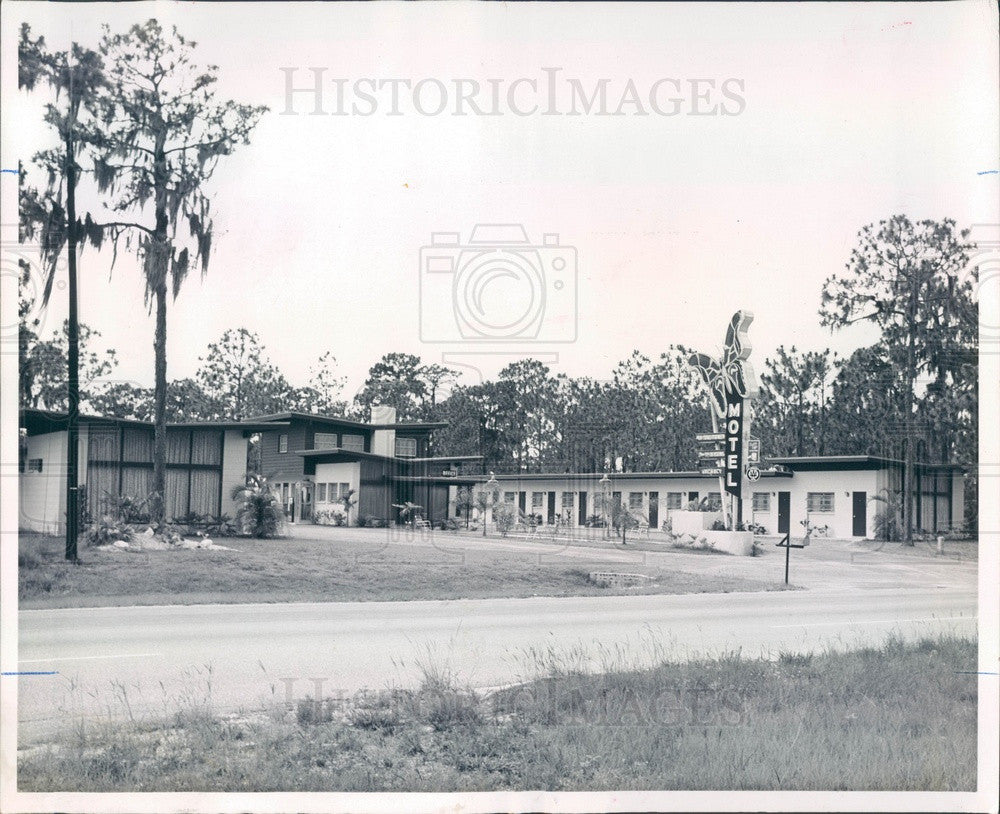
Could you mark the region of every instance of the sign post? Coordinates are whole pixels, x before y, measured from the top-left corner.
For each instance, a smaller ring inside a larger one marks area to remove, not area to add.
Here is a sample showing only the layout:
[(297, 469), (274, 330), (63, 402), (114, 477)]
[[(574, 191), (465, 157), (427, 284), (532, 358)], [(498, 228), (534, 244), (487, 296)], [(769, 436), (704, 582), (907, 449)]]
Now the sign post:
[(800, 549), (805, 547), (805, 544), (792, 544), (790, 541), (790, 533), (788, 533), (775, 545), (779, 547), (785, 547), (786, 551), (785, 574), (785, 584), (789, 584), (789, 571), (790, 551), (792, 548), (796, 548)]

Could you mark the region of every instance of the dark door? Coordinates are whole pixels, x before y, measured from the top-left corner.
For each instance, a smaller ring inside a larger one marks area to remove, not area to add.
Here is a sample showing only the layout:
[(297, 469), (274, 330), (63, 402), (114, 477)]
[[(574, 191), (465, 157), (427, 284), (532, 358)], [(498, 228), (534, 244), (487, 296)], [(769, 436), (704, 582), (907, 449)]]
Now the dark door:
[(548, 494), (548, 517), (547, 522), (551, 525), (555, 524), (556, 512), (556, 492), (551, 490)]
[(863, 537), (867, 535), (866, 515), (867, 499), (867, 495), (865, 491), (853, 491), (852, 512), (852, 535), (858, 537)]
[(519, 509), (522, 515), (526, 513), (526, 491), (520, 491), (518, 498), (518, 503)]
[(790, 492), (783, 491), (778, 493), (778, 521), (777, 530), (778, 534), (786, 534), (790, 532)]
[(658, 503), (659, 501), (658, 492), (649, 492), (649, 527), (654, 529), (658, 528)]
[(578, 520), (580, 526), (585, 526), (587, 521), (587, 491), (579, 491), (579, 497)]

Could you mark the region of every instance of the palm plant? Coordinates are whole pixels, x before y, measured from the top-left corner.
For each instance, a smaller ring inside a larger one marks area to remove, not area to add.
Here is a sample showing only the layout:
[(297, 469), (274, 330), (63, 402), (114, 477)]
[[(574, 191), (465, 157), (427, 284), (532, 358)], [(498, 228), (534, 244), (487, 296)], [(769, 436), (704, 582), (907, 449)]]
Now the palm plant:
[(356, 490), (352, 489), (348, 489), (346, 493), (340, 496), (338, 500), (342, 505), (345, 512), (347, 525), (350, 525), (350, 515), (351, 509), (359, 502), (354, 497)]
[(240, 533), (259, 538), (268, 538), (277, 537), (284, 529), (285, 517), (282, 505), (278, 497), (271, 487), (266, 477), (258, 474), (252, 474), (247, 477), (246, 483), (233, 489), (232, 498), (237, 504), (235, 524)]
[(417, 510), (424, 507), (409, 501), (406, 501), (402, 504), (391, 504), (395, 507), (399, 509), (400, 519), (404, 524), (409, 523), (415, 523), (417, 515)]
[(887, 488), (882, 488), (877, 495), (870, 497), (868, 502), (877, 502), (883, 505), (877, 510), (873, 523), (875, 539), (882, 541), (899, 541), (901, 537), (902, 522), (901, 507), (898, 495)]

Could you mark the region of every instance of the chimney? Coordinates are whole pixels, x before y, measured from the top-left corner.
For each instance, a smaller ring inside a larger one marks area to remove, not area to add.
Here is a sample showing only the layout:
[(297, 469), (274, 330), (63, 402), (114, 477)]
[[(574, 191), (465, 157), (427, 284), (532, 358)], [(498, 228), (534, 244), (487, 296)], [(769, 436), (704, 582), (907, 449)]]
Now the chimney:
[[(395, 456), (395, 429), (376, 429), (373, 433), (371, 447), (371, 451), (375, 454), (390, 457)], [(396, 422), (396, 408), (390, 405), (380, 405), (372, 404), (371, 409), (371, 424), (390, 424)]]

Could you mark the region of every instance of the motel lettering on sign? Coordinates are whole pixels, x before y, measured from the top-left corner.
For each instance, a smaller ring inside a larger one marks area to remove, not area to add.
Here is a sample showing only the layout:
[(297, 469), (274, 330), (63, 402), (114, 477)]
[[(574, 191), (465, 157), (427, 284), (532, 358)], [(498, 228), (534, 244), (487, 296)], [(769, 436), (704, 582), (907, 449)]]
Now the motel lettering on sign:
[(742, 396), (737, 392), (726, 389), (727, 410), (725, 420), (725, 491), (739, 499), (742, 493), (741, 489), (743, 466), (743, 413), (744, 401)]

